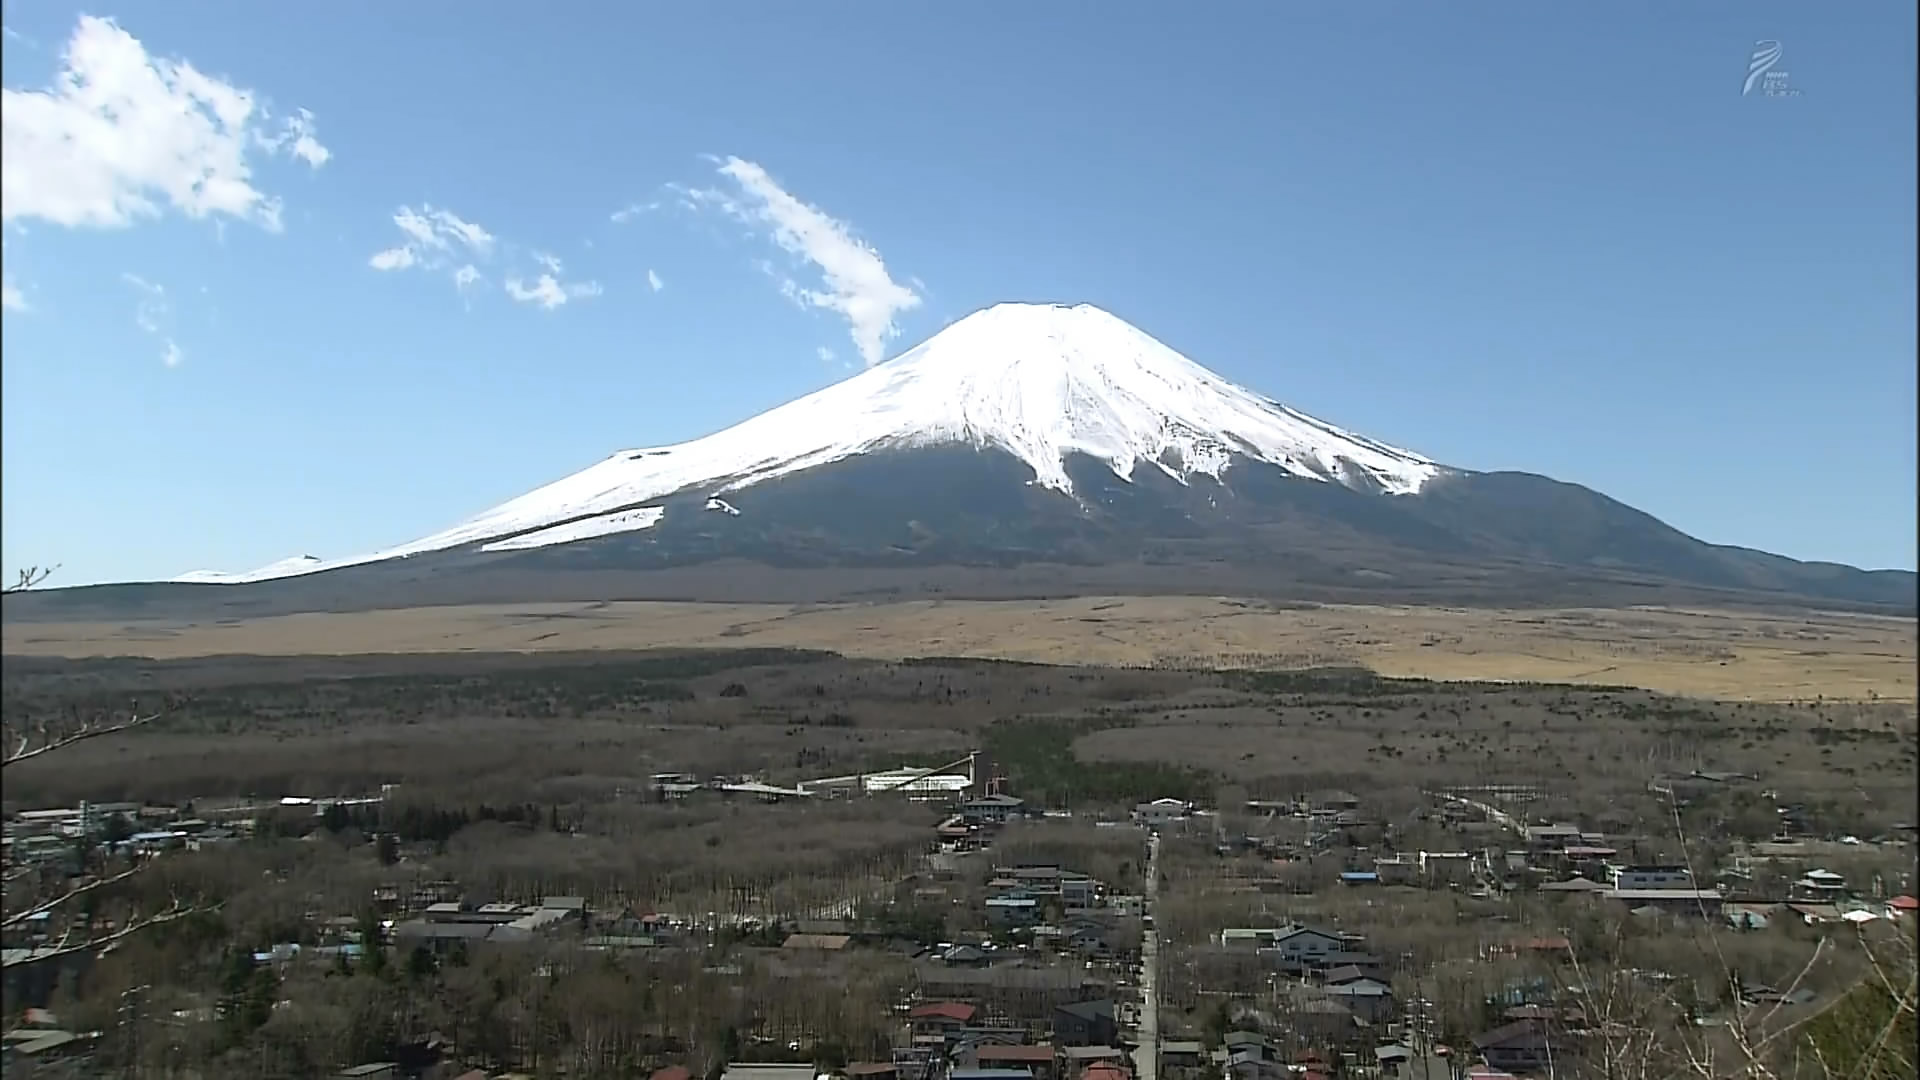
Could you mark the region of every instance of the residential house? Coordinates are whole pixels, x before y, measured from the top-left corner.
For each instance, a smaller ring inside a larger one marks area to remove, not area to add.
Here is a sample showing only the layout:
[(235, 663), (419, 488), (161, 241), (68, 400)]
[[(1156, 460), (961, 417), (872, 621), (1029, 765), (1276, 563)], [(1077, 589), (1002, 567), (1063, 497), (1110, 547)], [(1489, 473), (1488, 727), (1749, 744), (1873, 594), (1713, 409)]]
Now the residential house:
[(1290, 928), (1230, 928), (1221, 929), (1218, 940), (1222, 948), (1240, 951), (1254, 951), (1273, 947), (1279, 936)]
[(1025, 813), (1024, 801), (1016, 797), (997, 793), (983, 796), (963, 803), (961, 809), (961, 817), (967, 824), (984, 825), (998, 825)]
[(1815, 869), (1809, 871), (1801, 878), (1794, 883), (1794, 889), (1804, 896), (1826, 900), (1842, 895), (1846, 890), (1845, 882), (1842, 875), (1823, 869)]
[(1162, 1041), (1159, 1046), (1161, 1062), (1165, 1066), (1179, 1068), (1197, 1068), (1203, 1063), (1205, 1056), (1205, 1048), (1201, 1042), (1189, 1040)]
[(979, 1047), (989, 1045), (1001, 1046), (1025, 1045), (1031, 1042), (1032, 1024), (993, 1024), (977, 1020), (958, 1032), (950, 1048), (949, 1057), (956, 1062), (970, 1061), (972, 1052)]
[(1550, 1065), (1556, 1052), (1564, 1057), (1573, 1048), (1572, 1044), (1552, 1031), (1549, 1025), (1541, 1021), (1528, 1019), (1508, 1023), (1475, 1037), (1471, 1044), (1489, 1066), (1498, 1070), (1523, 1073), (1544, 1072)]
[(1582, 876), (1576, 876), (1567, 880), (1544, 883), (1539, 888), (1541, 892), (1565, 895), (1591, 895), (1607, 891), (1607, 886)]
[(1569, 844), (1579, 844), (1582, 839), (1582, 830), (1576, 825), (1565, 823), (1560, 824), (1527, 826), (1524, 830), (1524, 837), (1528, 850), (1541, 853), (1563, 851)]
[(1081, 908), (1092, 907), (1097, 903), (1099, 884), (1096, 880), (1083, 874), (1063, 874), (1059, 880), (1059, 894), (1063, 905), (1068, 908)]
[(1378, 976), (1379, 968), (1371, 965), (1365, 967), (1355, 964), (1343, 964), (1324, 970), (1320, 976), (1321, 985), (1332, 987), (1365, 980), (1384, 983)]
[(1039, 914), (1039, 900), (1027, 892), (1011, 892), (988, 898), (985, 902), (987, 919), (992, 926), (1003, 927), (1029, 925), (1036, 921)]
[(1756, 931), (1767, 929), (1774, 915), (1778, 914), (1778, 906), (1769, 904), (1728, 904), (1723, 906), (1722, 914), (1729, 926), (1735, 930)]
[[(1124, 1049), (1106, 1046), (1078, 1046), (1061, 1048), (1060, 1054), (1063, 1065), (1063, 1080), (1084, 1080), (1084, 1072), (1089, 1067), (1100, 1063), (1125, 1064), (1128, 1056)], [(1161, 1053), (1164, 1062), (1167, 1044), (1163, 1043)]]
[(1462, 851), (1429, 852), (1421, 851), (1418, 855), (1419, 875), (1431, 886), (1436, 887), (1470, 883), (1473, 878), (1474, 857), (1470, 852)]
[(1788, 911), (1798, 916), (1809, 926), (1833, 923), (1841, 920), (1842, 913), (1838, 905), (1827, 903), (1813, 903), (1798, 902), (1785, 905)]
[(1114, 1062), (1103, 1061), (1091, 1064), (1080, 1074), (1080, 1080), (1132, 1080), (1131, 1070)]
[(1151, 828), (1158, 827), (1181, 820), (1188, 816), (1192, 810), (1192, 803), (1172, 798), (1161, 798), (1153, 801), (1137, 804), (1133, 812), (1134, 820)]
[(511, 929), (502, 924), (480, 923), (439, 923), (422, 920), (413, 920), (396, 924), (392, 930), (392, 941), (403, 952), (422, 946), (436, 955), (443, 955), (491, 941), (502, 943), (516, 943), (531, 940), (531, 936)]
[(979, 1069), (1025, 1069), (1036, 1080), (1053, 1080), (1057, 1073), (1055, 1048), (1050, 1044), (1022, 1045), (987, 1044), (974, 1047), (967, 1056), (971, 1058), (971, 1067)]
[(1488, 863), (1490, 870), (1504, 882), (1512, 883), (1523, 881), (1535, 873), (1535, 868), (1531, 865), (1529, 852), (1523, 851), (1509, 851), (1503, 852), (1489, 852)]
[(1742, 1005), (1750, 1008), (1764, 1005), (1775, 1006), (1792, 1006), (1808, 1004), (1818, 997), (1814, 990), (1804, 987), (1797, 987), (1787, 991), (1783, 991), (1762, 983), (1741, 983), (1739, 993)]
[(955, 815), (936, 825), (936, 834), (939, 839), (953, 846), (956, 851), (969, 846), (968, 842), (973, 835), (975, 827), (967, 824), (962, 816)]
[(1457, 1080), (1459, 1072), (1453, 1059), (1428, 1052), (1419, 1051), (1403, 1044), (1388, 1044), (1375, 1048), (1375, 1059), (1378, 1075), (1384, 1080)]
[(1059, 1004), (1053, 1011), (1053, 1042), (1061, 1046), (1111, 1046), (1117, 1041), (1118, 1031), (1114, 1003), (1110, 998)]
[(1691, 874), (1687, 867), (1680, 865), (1636, 865), (1618, 869), (1613, 876), (1612, 884), (1615, 890), (1688, 889), (1694, 887)]
[(657, 914), (636, 914), (632, 908), (625, 908), (601, 925), (600, 930), (603, 935), (616, 938), (645, 938), (651, 943), (659, 943), (669, 930), (663, 917)]
[(1718, 918), (1723, 898), (1717, 889), (1670, 889), (1610, 890), (1602, 895), (1609, 899), (1624, 903), (1632, 910), (1649, 909), (1665, 913)]
[(935, 958), (941, 963), (953, 967), (966, 967), (975, 968), (984, 967), (991, 962), (992, 956), (985, 950), (973, 945), (962, 944), (952, 946), (939, 952)]
[(1057, 963), (1043, 967), (1020, 963), (1005, 963), (983, 968), (955, 967), (930, 963), (916, 963), (914, 970), (920, 993), (930, 1000), (961, 1000), (992, 1008), (1011, 1018), (1037, 1021), (1051, 1016), (1056, 1006), (1087, 999), (1104, 991), (1105, 985), (1083, 965), (1075, 963)]
[(1287, 1076), (1288, 1071), (1277, 1050), (1263, 1034), (1250, 1031), (1233, 1031), (1225, 1034), (1220, 1055), (1224, 1060), (1224, 1073), (1227, 1080), (1274, 1080)]
[(1332, 985), (1323, 986), (1322, 991), (1328, 998), (1345, 1006), (1353, 1015), (1370, 1024), (1380, 1024), (1390, 1018), (1394, 1011), (1395, 1003), (1391, 988), (1381, 981), (1363, 977)]
[(921, 1045), (904, 1047), (895, 1045), (892, 1049), (891, 1059), (896, 1068), (899, 1080), (935, 1080), (936, 1072), (945, 1073), (945, 1059), (939, 1047)]
[(1609, 877), (1608, 861), (1618, 855), (1617, 849), (1609, 846), (1584, 843), (1569, 846), (1561, 850), (1559, 863), (1563, 868), (1584, 876), (1599, 878)]
[(978, 1007), (970, 1003), (952, 1002), (932, 1002), (913, 1006), (909, 1011), (909, 1030), (913, 1043), (929, 1042), (943, 1043), (973, 1021), (978, 1012)]
[(1358, 969), (1361, 975), (1383, 981), (1385, 959), (1375, 954), (1353, 951), (1343, 947), (1332, 952), (1288, 954), (1277, 948), (1260, 949), (1258, 954), (1261, 965), (1279, 974), (1294, 978), (1319, 978), (1323, 983), (1327, 972), (1350, 967)]
[(1059, 896), (1062, 879), (1069, 874), (1055, 863), (1031, 863), (1008, 868), (996, 868), (994, 881), (1007, 882), (1025, 894), (1036, 896)]
[(1358, 1033), (1359, 1019), (1345, 1001), (1339, 1000), (1322, 991), (1299, 988), (1292, 994), (1285, 1020), (1297, 1036), (1309, 1042), (1343, 1045)]
[(1277, 1049), (1262, 1032), (1241, 1029), (1224, 1033), (1222, 1041), (1223, 1048), (1230, 1054), (1240, 1052), (1262, 1060), (1279, 1061), (1280, 1057)]
[(1117, 927), (1105, 920), (1081, 917), (1074, 917), (1067, 920), (1059, 929), (1057, 943), (1060, 947), (1091, 958), (1108, 958), (1123, 950), (1131, 952), (1137, 935), (1130, 933), (1121, 933)]
[(1224, 1064), (1225, 1075), (1230, 1080), (1274, 1080), (1287, 1074), (1285, 1061), (1277, 1046), (1262, 1032), (1247, 1030), (1236, 1030), (1225, 1033), (1220, 1050), (1214, 1055), (1214, 1059)]
[(1315, 929), (1300, 925), (1294, 925), (1284, 929), (1273, 938), (1270, 946), (1286, 958), (1307, 959), (1331, 953), (1344, 951), (1349, 943), (1347, 938), (1339, 934)]

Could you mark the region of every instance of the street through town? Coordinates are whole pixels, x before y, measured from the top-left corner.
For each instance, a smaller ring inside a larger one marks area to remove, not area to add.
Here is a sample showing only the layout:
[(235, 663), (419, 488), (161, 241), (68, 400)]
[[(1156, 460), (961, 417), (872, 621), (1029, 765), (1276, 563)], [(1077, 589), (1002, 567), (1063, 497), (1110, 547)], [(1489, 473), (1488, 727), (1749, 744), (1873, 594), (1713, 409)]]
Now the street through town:
[(1141, 993), (1140, 1011), (1137, 1023), (1134, 1054), (1134, 1073), (1137, 1080), (1157, 1080), (1158, 1050), (1157, 953), (1158, 938), (1154, 918), (1158, 881), (1159, 834), (1149, 833), (1149, 855), (1145, 872), (1144, 895), (1144, 924), (1141, 957), (1140, 989)]

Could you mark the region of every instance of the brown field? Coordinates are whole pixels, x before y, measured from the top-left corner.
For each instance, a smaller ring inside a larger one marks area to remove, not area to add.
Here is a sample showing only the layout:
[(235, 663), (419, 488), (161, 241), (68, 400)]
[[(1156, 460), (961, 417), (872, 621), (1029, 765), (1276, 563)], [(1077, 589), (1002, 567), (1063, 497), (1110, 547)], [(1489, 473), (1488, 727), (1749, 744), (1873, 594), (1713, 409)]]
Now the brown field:
[(1091, 597), (1053, 601), (934, 601), (868, 605), (713, 604), (641, 602), (455, 606), (218, 620), (8, 624), (3, 631), (5, 654), (56, 657), (136, 656), (163, 659), (228, 655), (316, 655), (625, 650), (661, 647), (766, 646), (821, 648), (857, 657), (965, 656), (1080, 664), (1285, 668), (1359, 663), (1388, 676), (1631, 685), (1668, 693), (1752, 701), (1916, 699), (1916, 627), (1912, 620), (1822, 613), (1782, 614), (1642, 608), (1625, 609), (1479, 610), (1386, 606), (1286, 605), (1208, 597)]

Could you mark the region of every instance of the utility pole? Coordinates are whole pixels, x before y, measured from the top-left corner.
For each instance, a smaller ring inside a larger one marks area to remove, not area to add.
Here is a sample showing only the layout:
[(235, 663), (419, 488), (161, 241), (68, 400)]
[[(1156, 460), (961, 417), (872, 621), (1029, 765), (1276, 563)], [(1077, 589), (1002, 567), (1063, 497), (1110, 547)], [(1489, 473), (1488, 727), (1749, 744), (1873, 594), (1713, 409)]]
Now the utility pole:
[(140, 1012), (143, 993), (151, 987), (144, 984), (132, 987), (122, 992), (117, 1011), (123, 1037), (125, 1056), (124, 1076), (129, 1080), (137, 1080), (140, 1070)]

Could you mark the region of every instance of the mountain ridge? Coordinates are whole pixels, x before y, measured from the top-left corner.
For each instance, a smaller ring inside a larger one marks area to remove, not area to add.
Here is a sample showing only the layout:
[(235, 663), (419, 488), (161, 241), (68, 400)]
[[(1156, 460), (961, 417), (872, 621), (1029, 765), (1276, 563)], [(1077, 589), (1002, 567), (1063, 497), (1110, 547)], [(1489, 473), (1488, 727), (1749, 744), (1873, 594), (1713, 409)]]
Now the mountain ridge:
[(617, 514), (636, 514), (625, 522), (604, 522), (595, 536), (652, 528), (659, 518), (637, 514), (648, 502), (699, 488), (714, 499), (787, 475), (876, 451), (954, 445), (1003, 449), (1032, 468), (1037, 485), (1073, 495), (1063, 461), (1073, 453), (1102, 460), (1124, 480), (1143, 462), (1182, 482), (1199, 475), (1217, 479), (1236, 456), (1266, 462), (1302, 478), (1363, 486), (1390, 493), (1412, 493), (1446, 469), (1421, 455), (1350, 432), (1232, 383), (1120, 319), (1092, 305), (1002, 303), (974, 312), (891, 360), (707, 436), (679, 444), (622, 450), (588, 467), (415, 542), (337, 561), (300, 556), (241, 574), (198, 571), (175, 580), (202, 583), (243, 583), (422, 554)]
[[(981, 575), (997, 574), (1043, 589), (1126, 591), (1127, 580), (1177, 588), (1178, 578), (1275, 597), (1432, 598), (1483, 604), (1654, 603), (1676, 596), (1912, 614), (1916, 575), (1799, 561), (1750, 549), (1706, 543), (1596, 491), (1529, 473), (1461, 470), (1322, 421), (1222, 378), (1113, 315), (1092, 306), (1002, 304), (974, 313), (889, 361), (711, 435), (680, 444), (627, 450), (415, 542), (344, 560), (297, 556), (245, 574), (196, 573), (173, 583), (98, 587), (81, 606), (111, 611), (114, 595), (143, 610), (215, 611), (361, 603), (357, 590), (390, 607), (423, 597), (506, 596), (519, 603), (582, 590), (589, 576), (608, 598), (751, 598), (709, 572), (717, 565), (814, 574), (811, 601), (862, 594), (861, 575), (881, 574), (910, 594), (1005, 590)], [(8, 619), (47, 617), (66, 606), (53, 598), (7, 601)], [(744, 573), (765, 591), (788, 591), (770, 577)]]

